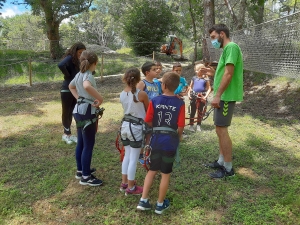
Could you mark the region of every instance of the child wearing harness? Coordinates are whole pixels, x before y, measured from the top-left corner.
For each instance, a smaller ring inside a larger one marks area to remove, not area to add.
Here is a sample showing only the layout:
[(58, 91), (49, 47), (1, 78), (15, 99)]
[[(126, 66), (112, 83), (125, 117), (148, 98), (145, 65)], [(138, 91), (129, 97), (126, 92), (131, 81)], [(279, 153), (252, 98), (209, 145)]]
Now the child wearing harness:
[(147, 134), (146, 143), (145, 149), (150, 151), (150, 161), (151, 161), (149, 170), (145, 178), (142, 196), (136, 209), (143, 210), (150, 210), (151, 206), (149, 200), (149, 192), (156, 174), (161, 170), (161, 180), (159, 190), (159, 194), (155, 209), (155, 213), (160, 214), (170, 206), (170, 202), (165, 198), (168, 188), (174, 160), (179, 143), (182, 138), (182, 134), (185, 124), (185, 103), (173, 93), (178, 86), (180, 81), (180, 76), (173, 72), (168, 72), (163, 75), (162, 82), (162, 87), (163, 95), (154, 98), (150, 101), (146, 116), (145, 121), (152, 129), (152, 134), (148, 135)]
[(84, 50), (80, 57), (80, 71), (70, 83), (69, 88), (74, 97), (77, 99), (77, 103), (74, 108), (73, 115), (76, 122), (78, 139), (75, 153), (76, 157), (77, 168), (76, 179), (80, 179), (80, 185), (98, 186), (102, 184), (102, 180), (96, 178), (92, 173), (94, 173), (96, 169), (91, 169), (91, 163), (93, 150), (97, 128), (97, 119), (96, 113), (103, 101), (103, 99), (96, 89), (96, 82), (91, 72), (95, 71), (98, 60), (97, 56), (93, 51)]
[[(157, 79), (157, 77), (161, 71), (162, 70), (158, 70), (157, 66), (155, 63), (151, 62), (146, 62), (142, 65), (141, 70), (145, 77), (146, 78), (142, 80), (137, 84), (137, 88), (146, 92), (148, 96), (149, 100), (153, 99), (153, 98), (162, 94), (161, 88), (161, 84), (160, 83)], [(139, 160), (140, 164), (144, 164), (144, 161), (142, 151), (141, 152), (139, 158)]]
[[(211, 91), (211, 87), (209, 79), (207, 77), (203, 71), (202, 68), (206, 68), (204, 64), (196, 64), (194, 68), (196, 74), (197, 75), (192, 78), (189, 89), (188, 94), (188, 96), (190, 100), (190, 105), (191, 109), (190, 114), (190, 131), (195, 131), (194, 125), (194, 119), (196, 112), (196, 102), (200, 95), (203, 100), (200, 101), (199, 109), (197, 109), (201, 112), (202, 112), (205, 106), (208, 97)], [(201, 120), (197, 121), (197, 125), (196, 127), (197, 131), (201, 131)]]
[(136, 88), (137, 84), (140, 80), (140, 71), (136, 68), (129, 68), (126, 72), (123, 78), (123, 81), (126, 85), (124, 89), (120, 95), (120, 101), (124, 110), (124, 117), (122, 121), (121, 130), (121, 138), (125, 151), (125, 155), (122, 164), (122, 182), (120, 186), (120, 191), (125, 191), (125, 195), (134, 195), (141, 194), (144, 188), (136, 185), (135, 183), (136, 166), (142, 146), (144, 137), (143, 132), (144, 123), (144, 119), (149, 102), (146, 92)]
[(181, 76), (182, 71), (182, 67), (180, 63), (178, 62), (174, 64), (173, 67), (172, 71), (176, 73), (180, 76), (180, 80), (179, 84), (174, 93), (176, 94), (174, 95), (179, 95), (181, 97), (185, 96), (187, 94), (188, 90), (188, 83), (187, 83), (185, 78)]

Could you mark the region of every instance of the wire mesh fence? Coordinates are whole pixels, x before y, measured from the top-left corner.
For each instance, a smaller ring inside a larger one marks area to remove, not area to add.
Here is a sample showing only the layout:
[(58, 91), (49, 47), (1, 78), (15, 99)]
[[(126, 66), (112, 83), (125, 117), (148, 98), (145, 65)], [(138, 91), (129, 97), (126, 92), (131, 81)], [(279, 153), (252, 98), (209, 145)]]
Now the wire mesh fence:
[[(296, 78), (300, 78), (300, 12), (285, 17), (267, 22), (231, 33), (231, 40), (238, 44), (243, 52), (244, 62), (244, 67), (246, 70), (268, 74)], [(222, 51), (214, 49), (209, 39), (207, 39), (208, 49), (210, 53), (211, 61), (218, 61)]]

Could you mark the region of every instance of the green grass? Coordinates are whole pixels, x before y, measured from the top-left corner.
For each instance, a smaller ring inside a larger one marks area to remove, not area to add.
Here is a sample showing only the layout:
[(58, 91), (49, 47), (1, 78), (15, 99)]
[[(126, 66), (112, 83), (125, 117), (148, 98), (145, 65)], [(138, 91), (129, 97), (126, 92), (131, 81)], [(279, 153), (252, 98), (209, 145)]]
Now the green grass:
[[(180, 145), (181, 162), (180, 167), (174, 168), (167, 197), (171, 202), (171, 208), (159, 217), (152, 210), (148, 212), (137, 212), (136, 207), (139, 200), (138, 196), (126, 196), (118, 191), (121, 180), (121, 164), (119, 160), (119, 154), (114, 145), (115, 140), (122, 116), (122, 109), (118, 99), (121, 88), (121, 82), (113, 82), (110, 87), (106, 81), (98, 86), (105, 99), (103, 106), (106, 110), (100, 122), (93, 154), (92, 166), (97, 168), (96, 176), (104, 180), (104, 186), (92, 187), (81, 186), (74, 177), (76, 169), (74, 154), (75, 145), (67, 145), (61, 141), (62, 128), (61, 123), (61, 106), (58, 86), (51, 89), (33, 87), (11, 91), (7, 89), (1, 90), (0, 113), (0, 133), (1, 137), (0, 148), (0, 224), (72, 224), (76, 225), (91, 224), (219, 224), (300, 224), (300, 160), (299, 117), (290, 121), (280, 118), (271, 118), (261, 115), (246, 113), (241, 110), (242, 104), (237, 105), (237, 112), (229, 129), (232, 138), (236, 176), (225, 180), (211, 180), (207, 174), (213, 170), (205, 168), (203, 164), (218, 157), (218, 143), (211, 116), (203, 122), (202, 133), (189, 133)], [(150, 193), (150, 202), (155, 203), (158, 194), (159, 175), (155, 180)], [(138, 184), (142, 185), (146, 172), (139, 164), (136, 176)], [(258, 102), (256, 107), (261, 107)]]
[[(53, 60), (49, 58), (49, 52), (38, 52), (11, 50), (4, 50), (0, 52), (0, 81), (2, 86), (11, 85), (30, 84), (30, 75), (29, 68), (31, 68), (32, 83), (48, 82), (59, 81), (63, 81), (63, 75), (57, 66), (60, 60)], [(113, 75), (122, 73), (126, 72), (124, 68), (135, 67), (139, 67), (146, 61), (152, 60), (152, 59), (140, 57), (135, 57), (130, 53), (130, 49), (121, 49), (118, 54), (103, 54), (103, 72), (103, 76)], [(98, 67), (96, 70), (97, 75), (101, 75), (101, 70), (102, 56), (99, 54), (99, 62)]]

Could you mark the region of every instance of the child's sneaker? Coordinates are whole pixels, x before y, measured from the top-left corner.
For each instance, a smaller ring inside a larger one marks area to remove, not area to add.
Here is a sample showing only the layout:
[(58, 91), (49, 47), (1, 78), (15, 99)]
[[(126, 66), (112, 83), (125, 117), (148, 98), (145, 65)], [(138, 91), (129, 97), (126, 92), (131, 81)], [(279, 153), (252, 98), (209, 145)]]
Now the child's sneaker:
[(65, 134), (63, 134), (62, 137), (62, 141), (64, 141), (68, 144), (72, 144), (74, 142), (69, 138), (71, 137)]
[(165, 199), (162, 206), (158, 206), (156, 203), (156, 206), (155, 213), (160, 214), (162, 214), (164, 210), (168, 209), (170, 205), (170, 204), (169, 200)]
[(90, 175), (89, 177), (85, 179), (82, 177), (79, 183), (82, 185), (97, 186), (103, 185), (101, 184), (103, 183), (102, 180), (98, 179), (93, 175)]
[[(82, 172), (76, 172), (75, 178), (77, 179), (81, 179), (82, 177)], [(91, 174), (94, 174), (96, 170), (95, 168), (91, 168), (90, 171)]]
[(71, 141), (75, 143), (77, 143), (77, 137), (73, 135), (71, 135), (70, 138)]
[(143, 190), (143, 187), (139, 186), (136, 186), (136, 184), (134, 190), (130, 190), (129, 188), (126, 188), (125, 193), (126, 197), (128, 195), (138, 195), (142, 194)]
[(192, 125), (190, 125), (189, 130), (193, 132), (195, 131), (194, 126)]
[(147, 202), (142, 201), (140, 200), (138, 205), (137, 208), (137, 209), (145, 211), (146, 210), (151, 210), (151, 205), (148, 199)]
[(197, 125), (197, 131), (201, 132), (201, 129), (200, 125)]
[[(121, 193), (122, 192), (126, 191), (127, 187), (128, 189), (128, 184), (121, 183), (120, 188)], [(134, 185), (136, 185), (136, 180), (134, 180)]]

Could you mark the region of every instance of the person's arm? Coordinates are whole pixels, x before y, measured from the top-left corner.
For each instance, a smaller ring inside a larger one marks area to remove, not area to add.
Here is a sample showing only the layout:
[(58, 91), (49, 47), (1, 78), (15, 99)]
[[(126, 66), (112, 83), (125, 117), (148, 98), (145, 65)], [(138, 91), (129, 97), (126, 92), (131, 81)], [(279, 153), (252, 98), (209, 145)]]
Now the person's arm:
[(146, 84), (142, 81), (141, 81), (137, 84), (136, 88), (141, 90), (144, 91), (145, 85)]
[(201, 72), (207, 75), (207, 76), (214, 77), (215, 73), (215, 69), (213, 67), (209, 66), (208, 67), (202, 68), (200, 70)]
[(74, 96), (77, 100), (79, 96), (77, 90), (76, 91), (76, 86), (69, 84), (69, 89), (73, 96)]
[[(154, 110), (153, 108), (152, 101), (150, 101), (148, 107), (144, 121), (146, 122), (149, 127), (153, 127), (153, 123), (152, 122), (154, 114)], [(147, 145), (151, 142), (150, 141), (151, 134), (147, 134), (146, 136), (146, 140), (145, 144)]]
[(190, 92), (192, 91), (194, 83), (193, 79), (192, 79), (189, 87), (188, 94), (189, 99), (191, 99)]
[(69, 69), (67, 69), (69, 65), (70, 67), (72, 63), (73, 65), (72, 61), (72, 57), (70, 56), (66, 56), (59, 64), (58, 62), (58, 67), (64, 75), (64, 79), (66, 80), (71, 79), (71, 75), (68, 70)]
[(102, 104), (103, 100), (103, 99), (99, 92), (91, 85), (90, 81), (86, 80), (83, 82), (83, 86), (85, 90), (86, 90), (88, 94), (92, 96), (96, 99), (94, 104), (93, 105), (94, 107), (98, 107)]
[(220, 108), (219, 102), (220, 103), (221, 96), (224, 92), (230, 83), (234, 72), (234, 65), (232, 64), (227, 64), (225, 67), (225, 71), (223, 76), (219, 87), (214, 98), (211, 103), (212, 106), (216, 108)]
[(211, 87), (210, 82), (211, 81), (207, 80), (206, 85), (206, 95), (204, 97), (206, 100), (207, 98), (211, 92)]
[(147, 111), (149, 103), (149, 99), (147, 93), (143, 91), (141, 91), (138, 93), (138, 97), (139, 101), (143, 103), (145, 108), (145, 111)]
[(183, 104), (180, 109), (180, 110), (177, 123), (178, 127), (178, 134), (180, 141), (182, 140), (182, 136), (185, 124), (185, 104)]

